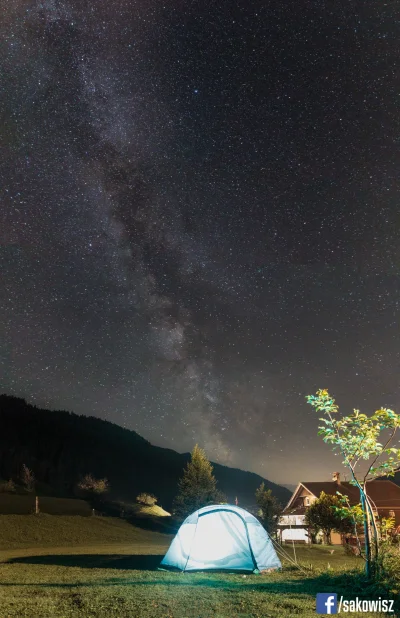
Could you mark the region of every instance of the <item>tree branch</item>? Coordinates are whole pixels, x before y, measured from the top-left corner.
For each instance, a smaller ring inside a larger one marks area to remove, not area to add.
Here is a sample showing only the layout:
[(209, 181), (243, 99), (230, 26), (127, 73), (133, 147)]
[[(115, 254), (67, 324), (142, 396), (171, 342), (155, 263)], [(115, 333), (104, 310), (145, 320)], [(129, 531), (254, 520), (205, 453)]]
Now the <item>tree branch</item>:
[(381, 451), (377, 454), (375, 458), (369, 466), (366, 473), (364, 477), (364, 482), (365, 484), (368, 475), (375, 462), (376, 462), (387, 447), (388, 447), (395, 435), (397, 430), (397, 425), (393, 430), (392, 434), (389, 437), (387, 441)]

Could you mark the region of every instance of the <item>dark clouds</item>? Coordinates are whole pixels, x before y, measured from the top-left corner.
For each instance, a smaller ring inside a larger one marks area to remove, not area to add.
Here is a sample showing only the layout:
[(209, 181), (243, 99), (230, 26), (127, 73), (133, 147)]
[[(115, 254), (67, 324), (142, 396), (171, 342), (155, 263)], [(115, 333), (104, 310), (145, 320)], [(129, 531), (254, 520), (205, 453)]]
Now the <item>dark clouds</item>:
[(3, 27), (6, 45), (2, 60), (5, 88), (2, 113), (2, 257), (3, 389), (41, 404), (102, 416), (136, 430), (150, 440), (183, 451), (200, 441), (212, 458), (259, 472), (274, 480), (295, 482), (299, 475), (316, 478), (337, 464), (316, 437), (316, 420), (303, 398), (318, 387), (329, 387), (346, 406), (398, 406), (399, 216), (397, 207), (399, 150), (398, 75), (399, 31), (393, 4), (288, 2), (218, 3), (99, 2), (90, 6), (80, 2), (16, 2), (5, 5)]

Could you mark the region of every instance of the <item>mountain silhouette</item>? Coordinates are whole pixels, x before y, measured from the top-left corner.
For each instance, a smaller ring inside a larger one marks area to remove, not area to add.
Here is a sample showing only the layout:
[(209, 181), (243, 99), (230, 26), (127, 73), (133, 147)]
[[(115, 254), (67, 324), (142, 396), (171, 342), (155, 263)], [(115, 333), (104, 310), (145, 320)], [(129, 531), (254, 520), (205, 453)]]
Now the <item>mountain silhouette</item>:
[[(0, 399), (0, 477), (7, 480), (12, 477), (17, 482), (24, 464), (33, 470), (37, 481), (38, 493), (65, 497), (74, 495), (76, 484), (83, 475), (90, 473), (98, 478), (108, 478), (110, 485), (110, 498), (132, 503), (140, 492), (154, 493), (163, 507), (169, 510), (177, 490), (177, 483), (191, 454), (180, 454), (172, 450), (155, 446), (133, 431), (95, 417), (78, 415), (70, 412), (42, 409), (29, 404), (23, 399), (1, 394)], [(271, 482), (254, 473), (213, 463), (218, 488), (226, 494), (228, 501), (232, 503), (237, 496), (240, 506), (254, 505), (256, 490), (263, 481), (284, 506), (292, 493), (286, 488)]]

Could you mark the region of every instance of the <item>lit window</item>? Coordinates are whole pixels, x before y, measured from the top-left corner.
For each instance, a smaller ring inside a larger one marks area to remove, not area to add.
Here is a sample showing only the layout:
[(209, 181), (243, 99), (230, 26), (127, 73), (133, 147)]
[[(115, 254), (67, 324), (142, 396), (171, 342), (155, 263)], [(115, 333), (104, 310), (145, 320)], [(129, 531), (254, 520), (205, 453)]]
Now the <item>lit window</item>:
[(305, 501), (304, 502), (305, 506), (309, 506), (310, 504), (310, 502), (309, 497), (305, 497)]
[(394, 519), (395, 515), (395, 511), (394, 510), (390, 510), (389, 513), (389, 517), (393, 517)]

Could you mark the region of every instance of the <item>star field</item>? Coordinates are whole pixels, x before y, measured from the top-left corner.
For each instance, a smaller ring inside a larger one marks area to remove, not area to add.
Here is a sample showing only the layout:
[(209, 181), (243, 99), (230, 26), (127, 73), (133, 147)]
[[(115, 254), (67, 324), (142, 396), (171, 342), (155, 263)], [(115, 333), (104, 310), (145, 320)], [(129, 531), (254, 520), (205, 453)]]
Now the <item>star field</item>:
[(258, 472), (273, 482), (325, 479), (339, 463), (317, 436), (318, 418), (305, 402), (305, 395), (327, 387), (344, 411), (357, 407), (368, 413), (380, 405), (400, 410), (399, 372), (400, 212), (399, 208), (400, 120), (399, 108), (400, 6), (398, 2), (353, 2), (269, 1), (201, 3), (111, 0), (107, 2), (3, 0), (1, 69), (3, 84), (0, 155), (1, 391), (20, 396), (38, 405), (104, 418), (135, 430), (153, 443), (184, 452), (198, 442), (213, 460)]

